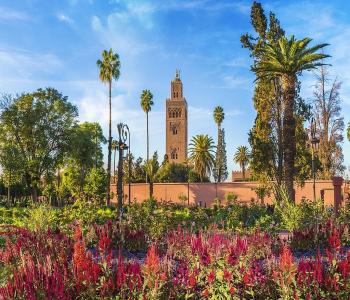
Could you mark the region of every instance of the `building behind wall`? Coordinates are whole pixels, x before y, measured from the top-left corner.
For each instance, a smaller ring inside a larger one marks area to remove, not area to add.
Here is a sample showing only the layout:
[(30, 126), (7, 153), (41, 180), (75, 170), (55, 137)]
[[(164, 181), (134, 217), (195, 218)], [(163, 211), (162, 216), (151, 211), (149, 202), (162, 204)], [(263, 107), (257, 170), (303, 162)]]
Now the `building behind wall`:
[(166, 154), (170, 162), (185, 163), (187, 159), (188, 131), (188, 118), (187, 103), (185, 98), (183, 95), (183, 85), (180, 77), (180, 73), (177, 69), (175, 79), (171, 81), (171, 93), (170, 97), (166, 101)]

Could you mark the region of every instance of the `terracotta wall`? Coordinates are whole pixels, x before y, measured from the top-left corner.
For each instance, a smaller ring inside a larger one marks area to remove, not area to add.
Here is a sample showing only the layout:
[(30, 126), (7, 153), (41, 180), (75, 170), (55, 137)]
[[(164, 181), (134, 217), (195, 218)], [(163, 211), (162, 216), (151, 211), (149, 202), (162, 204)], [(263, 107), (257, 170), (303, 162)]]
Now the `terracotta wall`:
[[(216, 196), (223, 200), (228, 192), (232, 192), (238, 196), (238, 201), (243, 202), (248, 202), (253, 199), (257, 200), (257, 196), (254, 190), (259, 184), (255, 182), (228, 182), (226, 183), (192, 183), (188, 185), (187, 183), (158, 183), (154, 184), (154, 196), (157, 200), (162, 201), (181, 202), (179, 198), (182, 195), (187, 196), (189, 192), (189, 203), (198, 205), (207, 206), (211, 205)], [(316, 181), (316, 194), (317, 198), (321, 198), (321, 190), (324, 190), (324, 200), (326, 205), (331, 205), (334, 201), (333, 183), (329, 180), (325, 181)], [(149, 192), (149, 184), (141, 183), (139, 184), (131, 184), (131, 197), (132, 201), (142, 201), (148, 198)], [(295, 186), (296, 198), (297, 202), (300, 202), (302, 198), (313, 200), (313, 185), (312, 181), (307, 181), (304, 187)], [(127, 203), (128, 200), (128, 187), (127, 183), (124, 187), (124, 198)], [(114, 194), (113, 201), (116, 201), (116, 185), (112, 183), (111, 190)], [(272, 203), (272, 196), (265, 198), (264, 203)]]

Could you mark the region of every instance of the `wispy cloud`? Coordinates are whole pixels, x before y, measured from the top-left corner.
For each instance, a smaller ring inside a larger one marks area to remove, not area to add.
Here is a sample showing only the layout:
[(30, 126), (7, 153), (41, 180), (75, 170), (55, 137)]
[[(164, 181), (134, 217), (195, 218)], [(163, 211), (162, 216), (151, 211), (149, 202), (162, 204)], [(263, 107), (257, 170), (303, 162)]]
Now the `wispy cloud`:
[(56, 16), (58, 20), (62, 22), (67, 24), (72, 25), (74, 24), (74, 20), (67, 15), (62, 13), (57, 13)]
[(7, 21), (12, 20), (27, 21), (32, 19), (29, 15), (21, 11), (14, 10), (6, 7), (0, 6), (0, 22), (1, 20), (5, 20)]
[(50, 53), (33, 53), (29, 51), (21, 50), (0, 50), (0, 78), (9, 79), (13, 78), (16, 79), (19, 77), (24, 78), (30, 78), (34, 74), (39, 75), (36, 73), (52, 74), (62, 67), (63, 65), (62, 61), (55, 55)]

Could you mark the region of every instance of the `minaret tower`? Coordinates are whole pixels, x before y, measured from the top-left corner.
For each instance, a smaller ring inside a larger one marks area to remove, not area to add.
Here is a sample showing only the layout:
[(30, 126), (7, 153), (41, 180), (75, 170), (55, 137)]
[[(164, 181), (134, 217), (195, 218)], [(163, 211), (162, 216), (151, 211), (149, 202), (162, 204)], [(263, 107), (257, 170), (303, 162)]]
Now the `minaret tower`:
[(180, 78), (180, 71), (176, 69), (176, 74), (175, 79), (171, 81), (171, 96), (166, 101), (166, 153), (170, 162), (185, 163), (187, 159), (188, 129), (188, 121), (187, 104), (186, 100), (183, 96), (183, 86), (182, 82)]

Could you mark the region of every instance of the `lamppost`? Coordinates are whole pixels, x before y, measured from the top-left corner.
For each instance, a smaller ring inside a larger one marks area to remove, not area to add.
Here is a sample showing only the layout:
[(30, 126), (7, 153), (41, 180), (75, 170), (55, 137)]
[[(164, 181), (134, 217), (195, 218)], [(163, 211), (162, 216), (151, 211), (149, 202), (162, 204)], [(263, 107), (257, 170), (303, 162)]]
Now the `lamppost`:
[(319, 142), (320, 142), (319, 138), (317, 137), (316, 128), (316, 123), (314, 119), (315, 118), (312, 118), (311, 123), (310, 134), (311, 132), (311, 142), (312, 150), (311, 148), (312, 158), (312, 164), (313, 182), (313, 191), (314, 201), (316, 201), (316, 190), (315, 183), (316, 179), (315, 160), (315, 151), (317, 150)]
[[(117, 126), (118, 134), (119, 136), (117, 144), (117, 148), (119, 156), (118, 165), (118, 177), (117, 186), (118, 204), (118, 208), (120, 216), (121, 216), (122, 212), (123, 198), (123, 189), (122, 185), (123, 179), (123, 151), (129, 149), (129, 154), (130, 152), (130, 134), (129, 129), (127, 125), (120, 122)], [(127, 140), (128, 140), (129, 144), (129, 146), (125, 145)], [(129, 194), (130, 192), (130, 182), (129, 184)], [(129, 168), (130, 166), (130, 160), (129, 162)], [(130, 198), (130, 193), (129, 195), (129, 200)]]
[(189, 196), (190, 180), (190, 171), (189, 162), (190, 161), (186, 160), (187, 172), (187, 178), (188, 176), (187, 183), (187, 195), (188, 207), (190, 203)]

